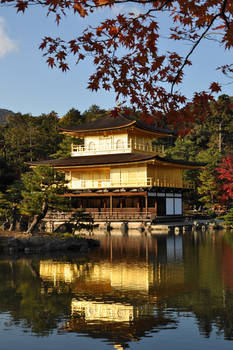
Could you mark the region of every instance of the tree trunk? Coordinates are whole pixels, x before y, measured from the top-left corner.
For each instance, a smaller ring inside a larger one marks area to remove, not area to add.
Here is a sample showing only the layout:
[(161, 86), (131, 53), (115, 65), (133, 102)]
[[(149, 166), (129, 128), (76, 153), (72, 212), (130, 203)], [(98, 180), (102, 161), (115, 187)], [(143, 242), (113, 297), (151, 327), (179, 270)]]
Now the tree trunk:
[(5, 220), (7, 221), (5, 221), (1, 224), (1, 228), (4, 230), (8, 230), (8, 229), (10, 225), (10, 223), (8, 219)]
[(42, 219), (46, 216), (48, 209), (48, 205), (47, 201), (44, 201), (43, 205), (42, 206), (42, 210), (41, 214), (37, 215), (34, 215), (32, 223), (30, 224), (26, 232), (26, 233), (30, 234), (34, 234), (33, 233)]
[(218, 147), (219, 153), (223, 152), (222, 151), (222, 125), (223, 124), (219, 123), (219, 132)]
[(17, 206), (15, 203), (12, 209), (12, 219), (9, 229), (9, 231), (14, 231), (16, 226), (17, 218)]

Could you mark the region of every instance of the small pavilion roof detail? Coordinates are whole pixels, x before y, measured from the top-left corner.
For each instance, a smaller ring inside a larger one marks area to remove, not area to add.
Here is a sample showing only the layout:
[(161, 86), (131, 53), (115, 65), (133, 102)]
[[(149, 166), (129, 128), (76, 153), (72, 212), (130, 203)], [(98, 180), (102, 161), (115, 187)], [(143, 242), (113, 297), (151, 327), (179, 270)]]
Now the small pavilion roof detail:
[(32, 162), (26, 163), (32, 166), (41, 165), (48, 165), (53, 166), (58, 168), (67, 167), (72, 167), (95, 166), (104, 166), (108, 165), (133, 163), (144, 162), (152, 162), (161, 166), (178, 166), (182, 168), (188, 169), (199, 168), (205, 166), (205, 163), (190, 162), (182, 160), (174, 160), (160, 157), (156, 155), (148, 155), (133, 153), (125, 153), (121, 154), (113, 154), (99, 155), (89, 156), (69, 157), (62, 159), (48, 160)]
[(91, 132), (108, 131), (124, 129), (131, 127), (135, 127), (136, 128), (154, 133), (158, 135), (169, 136), (173, 136), (174, 134), (173, 130), (156, 128), (139, 120), (130, 118), (122, 115), (115, 117), (107, 116), (100, 117), (94, 121), (87, 123), (82, 123), (84, 124), (70, 126), (66, 128), (60, 128), (61, 131), (65, 133), (80, 133)]

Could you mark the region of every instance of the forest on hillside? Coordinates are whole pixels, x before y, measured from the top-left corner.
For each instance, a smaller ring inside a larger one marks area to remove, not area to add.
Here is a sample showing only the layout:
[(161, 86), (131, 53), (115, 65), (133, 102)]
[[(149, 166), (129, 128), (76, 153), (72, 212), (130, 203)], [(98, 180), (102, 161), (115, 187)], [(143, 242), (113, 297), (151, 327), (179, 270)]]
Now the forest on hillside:
[[(187, 202), (190, 207), (202, 208), (202, 210), (212, 211), (221, 208), (230, 208), (233, 203), (233, 110), (233, 98), (227, 95), (222, 95), (215, 102), (211, 102), (206, 119), (191, 126), (188, 134), (182, 137), (178, 136), (172, 140), (163, 139), (153, 141), (165, 144), (166, 158), (203, 162), (207, 164), (203, 170), (184, 171), (185, 180), (195, 183), (195, 188)], [(60, 117), (53, 111), (48, 114), (42, 114), (38, 116), (18, 113), (7, 116), (6, 123), (0, 126), (0, 215), (4, 216), (12, 212), (12, 207), (19, 209), (22, 198), (22, 178), (26, 179), (30, 170), (28, 162), (53, 158), (61, 158), (69, 156), (72, 139), (60, 133), (59, 128), (91, 121), (101, 117), (108, 112), (98, 106), (94, 105), (83, 113), (74, 108), (68, 111), (64, 116)], [(136, 112), (137, 117), (140, 117), (140, 113)]]

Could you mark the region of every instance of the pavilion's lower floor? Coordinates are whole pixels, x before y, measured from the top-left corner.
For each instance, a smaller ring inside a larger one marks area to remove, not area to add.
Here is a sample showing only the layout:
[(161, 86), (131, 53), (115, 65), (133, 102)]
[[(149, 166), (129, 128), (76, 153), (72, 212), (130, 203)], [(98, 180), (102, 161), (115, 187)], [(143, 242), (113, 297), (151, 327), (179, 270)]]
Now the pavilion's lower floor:
[(104, 219), (110, 218), (113, 219), (148, 219), (152, 220), (159, 216), (173, 216), (182, 215), (182, 193), (177, 191), (175, 192), (170, 191), (168, 192), (151, 192), (147, 191), (135, 192), (126, 192), (96, 192), (84, 193), (84, 192), (76, 194), (72, 193), (66, 195), (71, 198), (72, 207), (76, 209), (82, 209), (92, 214), (93, 218)]

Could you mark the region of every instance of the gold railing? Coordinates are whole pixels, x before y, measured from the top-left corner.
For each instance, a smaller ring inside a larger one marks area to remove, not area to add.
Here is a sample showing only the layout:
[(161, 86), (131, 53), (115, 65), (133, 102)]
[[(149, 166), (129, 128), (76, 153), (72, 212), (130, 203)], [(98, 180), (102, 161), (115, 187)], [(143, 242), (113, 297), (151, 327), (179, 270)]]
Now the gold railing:
[(176, 183), (172, 181), (168, 180), (154, 179), (153, 184), (154, 187), (158, 187), (181, 188), (190, 189), (194, 189), (195, 187), (194, 183), (188, 182), (184, 182), (181, 184)]
[(111, 145), (105, 144), (107, 145), (101, 145), (91, 148), (91, 149), (87, 147), (79, 145), (76, 145), (72, 144), (71, 149), (71, 155), (74, 156), (95, 155), (101, 154), (124, 153), (130, 153), (136, 151), (147, 153), (154, 153), (158, 155), (163, 156), (165, 155), (164, 146), (165, 145), (157, 146), (144, 143), (139, 143), (130, 141), (128, 142), (123, 142), (121, 146), (120, 147), (115, 143)]
[(172, 181), (161, 180), (152, 178), (153, 177), (149, 177), (145, 179), (136, 179), (132, 181), (126, 180), (101, 179), (89, 180), (75, 180), (73, 179), (69, 186), (70, 189), (100, 189), (117, 188), (150, 187), (159, 187), (180, 188), (193, 189), (195, 184), (187, 182), (183, 182), (183, 184), (176, 183)]
[(85, 180), (72, 180), (70, 188), (73, 189), (91, 189), (106, 188), (110, 188), (137, 187), (152, 187), (153, 182), (153, 178), (149, 177), (146, 179), (136, 179), (132, 181), (124, 180), (118, 179), (120, 180), (105, 179)]

